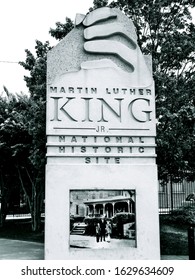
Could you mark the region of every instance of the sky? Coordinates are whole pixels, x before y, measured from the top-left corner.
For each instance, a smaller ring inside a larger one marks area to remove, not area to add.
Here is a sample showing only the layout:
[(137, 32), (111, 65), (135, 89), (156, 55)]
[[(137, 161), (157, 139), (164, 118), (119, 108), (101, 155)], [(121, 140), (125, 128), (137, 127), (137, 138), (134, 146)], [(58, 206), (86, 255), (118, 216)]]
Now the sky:
[(52, 46), (58, 43), (49, 33), (49, 28), (55, 28), (55, 22), (65, 22), (65, 18), (68, 17), (74, 21), (76, 13), (81, 13), (85, 14), (88, 12), (89, 8), (93, 6), (93, 0), (5, 0), (7, 1), (0, 0), (0, 34), (1, 38), (0, 51), (0, 96), (3, 91), (3, 85), (6, 86), (9, 91), (15, 93), (15, 92), (20, 93), (21, 91), (28, 94), (28, 89), (26, 88), (26, 84), (23, 79), (24, 75), (28, 75), (29, 72), (24, 70), (24, 68), (16, 63), (14, 62), (25, 61), (26, 56), (25, 49), (29, 49), (34, 54), (35, 40), (39, 40), (42, 42), (49, 41)]
[[(3, 85), (6, 86), (9, 91), (13, 93), (17, 92), (18, 93), (23, 92), (27, 94), (28, 90), (23, 79), (24, 75), (28, 75), (30, 73), (24, 70), (24, 68), (15, 62), (25, 61), (26, 56), (25, 49), (29, 49), (34, 54), (35, 40), (37, 39), (42, 42), (49, 41), (52, 46), (58, 43), (55, 39), (50, 36), (49, 31), (50, 28), (55, 28), (55, 22), (65, 22), (65, 18), (68, 17), (74, 20), (76, 13), (80, 13), (87, 14), (89, 7), (93, 7), (93, 0), (5, 0), (7, 1), (0, 0), (0, 34), (1, 38), (0, 51), (0, 96), (3, 91)], [(195, 21), (195, 10), (194, 12), (194, 23)]]

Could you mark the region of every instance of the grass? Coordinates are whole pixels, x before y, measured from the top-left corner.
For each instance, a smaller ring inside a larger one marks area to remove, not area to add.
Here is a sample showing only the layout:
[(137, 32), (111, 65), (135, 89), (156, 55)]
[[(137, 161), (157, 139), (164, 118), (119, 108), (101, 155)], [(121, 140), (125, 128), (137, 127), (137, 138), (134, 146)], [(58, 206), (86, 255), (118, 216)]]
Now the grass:
[(184, 232), (181, 228), (173, 226), (165, 226), (165, 225), (161, 227), (160, 234), (160, 240), (161, 254), (164, 255), (188, 255), (188, 243), (187, 230)]
[[(188, 239), (187, 226), (182, 226), (168, 223), (161, 218), (160, 227), (160, 239), (161, 255), (188, 255)], [(35, 242), (39, 242), (44, 243), (44, 237), (43, 224), (41, 232), (32, 232), (30, 219), (26, 220), (7, 220), (3, 229), (0, 229), (0, 238), (14, 239)]]
[(42, 230), (39, 232), (33, 232), (31, 228), (31, 223), (30, 219), (21, 220), (23, 219), (19, 220), (6, 220), (3, 228), (0, 228), (0, 238), (4, 238), (11, 239), (27, 241), (35, 242), (39, 242), (44, 243), (44, 236), (43, 227)]
[(162, 218), (160, 220), (160, 240), (161, 254), (164, 255), (187, 255), (189, 254), (188, 249), (188, 226), (186, 225), (175, 224), (170, 222), (168, 222)]

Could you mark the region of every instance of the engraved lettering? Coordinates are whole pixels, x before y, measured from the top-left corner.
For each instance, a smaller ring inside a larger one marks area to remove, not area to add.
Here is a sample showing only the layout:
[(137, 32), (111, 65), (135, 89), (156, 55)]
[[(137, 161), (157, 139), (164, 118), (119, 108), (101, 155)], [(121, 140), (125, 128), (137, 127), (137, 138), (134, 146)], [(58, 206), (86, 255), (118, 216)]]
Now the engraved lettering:
[(134, 137), (128, 137), (128, 143), (134, 143), (133, 138)]
[(115, 163), (118, 164), (120, 164), (120, 158), (118, 157), (115, 158)]
[(118, 147), (118, 153), (123, 153), (123, 147)]
[(87, 147), (83, 146), (81, 148), (81, 153), (85, 153), (86, 152), (86, 148)]
[(61, 87), (60, 92), (61, 93), (66, 93), (65, 89), (63, 88), (65, 87)]
[(74, 93), (74, 87), (69, 87), (68, 89), (69, 93)]
[(104, 138), (104, 142), (108, 143), (109, 141), (110, 143), (110, 139), (111, 140), (109, 136), (105, 136)]
[(54, 110), (53, 117), (54, 115), (53, 119), (50, 120), (52, 121), (61, 121), (58, 117), (58, 100), (62, 98), (63, 97), (51, 97), (54, 101)]
[(89, 101), (94, 98), (80, 98), (84, 100), (85, 100), (85, 119), (81, 121), (83, 122), (87, 122), (85, 121), (89, 122), (93, 122), (92, 121), (90, 118), (90, 111), (89, 107), (90, 109)]
[(67, 101), (60, 109), (69, 119), (75, 122), (77, 122), (77, 120), (72, 117), (64, 108), (70, 101), (75, 99), (75, 97), (67, 97), (68, 100)]
[(110, 157), (106, 157), (104, 158), (107, 164), (109, 163)]
[(134, 104), (140, 101), (145, 101), (148, 105), (149, 108), (150, 106), (150, 101), (149, 99), (141, 98), (137, 98), (130, 102), (129, 106), (129, 110), (134, 119), (139, 122), (144, 122), (151, 121), (150, 114), (152, 112), (151, 110), (143, 111), (141, 112), (145, 113), (145, 120), (138, 118), (137, 114), (134, 112)]
[(73, 142), (77, 143), (77, 139), (76, 136), (73, 136), (71, 140), (71, 142)]
[(97, 153), (98, 147), (91, 147), (93, 148), (95, 153)]
[(91, 160), (90, 157), (86, 157), (85, 159), (85, 163), (88, 164), (92, 161)]
[(97, 88), (91, 88), (91, 92), (92, 94), (95, 93), (96, 95), (97, 91)]
[(144, 147), (139, 147), (139, 151), (140, 153), (144, 153)]
[(101, 104), (101, 119), (97, 122), (107, 122), (109, 121), (105, 119), (104, 114), (104, 109), (105, 107), (116, 116), (119, 120), (121, 123), (121, 100), (122, 102), (123, 98), (116, 98), (114, 99), (118, 101), (118, 112), (117, 112), (102, 98), (98, 98), (96, 99), (100, 100)]
[(139, 141), (140, 143), (144, 143), (144, 139), (143, 141), (142, 137), (139, 137)]
[(144, 94), (143, 89), (139, 89), (139, 94), (142, 95)]
[(50, 89), (50, 93), (57, 93), (57, 87), (52, 87), (51, 85)]
[(86, 139), (89, 137), (87, 136), (82, 136), (83, 142), (86, 142)]
[(122, 137), (121, 136), (117, 136), (116, 138), (116, 142), (119, 143), (119, 142), (122, 143)]
[(65, 136), (59, 136), (59, 142), (65, 142)]
[(61, 146), (59, 148), (59, 153), (65, 153), (65, 147)]
[(79, 93), (83, 92), (82, 91), (82, 87), (77, 87)]
[(106, 153), (110, 153), (111, 151), (111, 147), (105, 147), (105, 151)]

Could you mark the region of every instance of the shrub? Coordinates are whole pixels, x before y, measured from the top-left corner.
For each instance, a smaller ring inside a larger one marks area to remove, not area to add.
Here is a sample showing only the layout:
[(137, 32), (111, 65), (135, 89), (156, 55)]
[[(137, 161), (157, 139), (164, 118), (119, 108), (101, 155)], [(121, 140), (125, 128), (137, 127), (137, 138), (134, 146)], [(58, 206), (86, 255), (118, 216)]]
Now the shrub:
[(89, 235), (95, 235), (95, 227), (98, 222), (100, 223), (101, 219), (100, 217), (86, 217), (84, 220), (84, 221), (87, 226), (85, 233)]
[(166, 218), (167, 221), (173, 223), (173, 224), (184, 225), (195, 225), (195, 205), (186, 205), (188, 206), (183, 206), (175, 210), (172, 210), (171, 214)]
[(134, 213), (122, 212), (121, 213), (117, 213), (111, 220), (112, 220), (112, 236), (115, 237), (119, 238), (123, 238), (123, 225), (128, 223), (132, 223), (135, 222), (135, 215)]
[(79, 223), (84, 221), (84, 216), (75, 215), (71, 217), (74, 219), (74, 223)]
[(112, 218), (112, 222), (115, 224), (120, 224), (118, 223), (122, 224), (135, 222), (135, 214), (133, 213), (122, 212), (120, 213), (114, 214), (116, 215)]

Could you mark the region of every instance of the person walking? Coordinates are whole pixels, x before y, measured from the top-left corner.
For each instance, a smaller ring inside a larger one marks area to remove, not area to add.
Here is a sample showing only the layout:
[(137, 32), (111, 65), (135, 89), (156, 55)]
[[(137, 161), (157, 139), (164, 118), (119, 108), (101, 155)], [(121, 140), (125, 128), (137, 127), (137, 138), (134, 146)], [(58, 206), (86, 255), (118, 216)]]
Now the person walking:
[(102, 218), (100, 223), (101, 233), (100, 237), (100, 241), (107, 241), (105, 240), (106, 230), (106, 222), (105, 218)]
[(112, 227), (110, 221), (107, 221), (106, 226), (107, 240), (107, 242), (110, 242), (111, 240)]
[(96, 229), (96, 242), (99, 242), (101, 233), (101, 230), (100, 223), (97, 223), (96, 226), (95, 231)]

